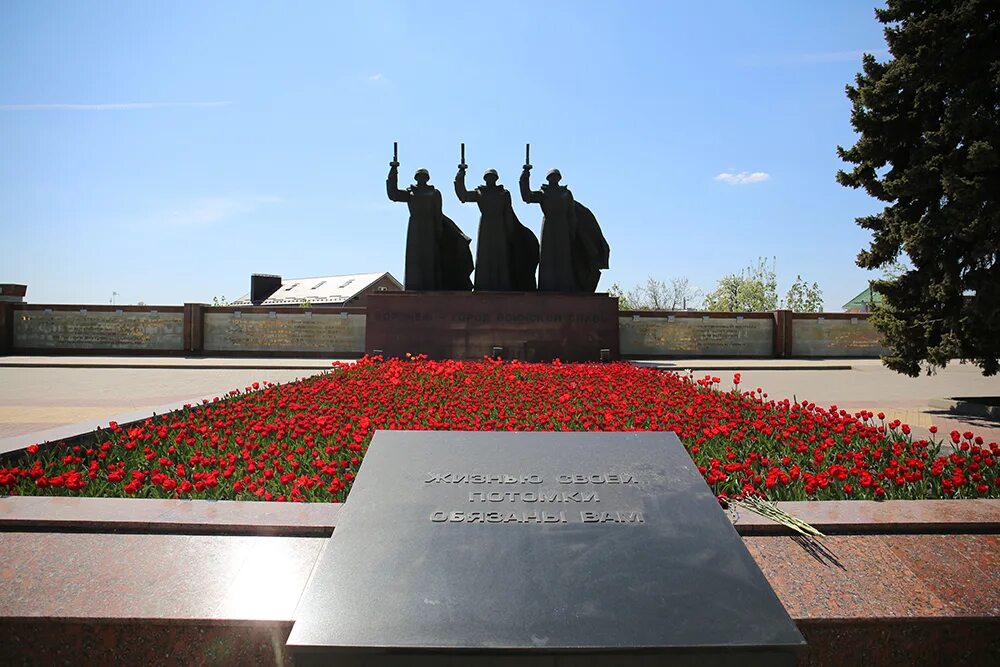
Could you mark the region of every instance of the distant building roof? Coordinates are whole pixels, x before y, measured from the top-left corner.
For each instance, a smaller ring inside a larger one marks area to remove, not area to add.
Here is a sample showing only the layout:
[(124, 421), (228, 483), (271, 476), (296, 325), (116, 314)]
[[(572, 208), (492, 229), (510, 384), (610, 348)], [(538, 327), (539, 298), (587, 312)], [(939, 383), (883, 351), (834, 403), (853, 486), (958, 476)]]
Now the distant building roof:
[(0, 284), (0, 302), (23, 302), (27, 287), (26, 285), (22, 284), (2, 283), (4, 284)]
[[(342, 304), (358, 295), (377, 281), (386, 275), (401, 291), (404, 287), (389, 272), (369, 273), (282, 279), (281, 285), (272, 295), (261, 301), (259, 305), (296, 305), (307, 302), (313, 305), (330, 304)], [(228, 305), (252, 305), (249, 292), (232, 302)]]
[(875, 304), (877, 305), (883, 303), (883, 296), (877, 292), (873, 292), (870, 286), (841, 307), (846, 312), (868, 312), (870, 305)]

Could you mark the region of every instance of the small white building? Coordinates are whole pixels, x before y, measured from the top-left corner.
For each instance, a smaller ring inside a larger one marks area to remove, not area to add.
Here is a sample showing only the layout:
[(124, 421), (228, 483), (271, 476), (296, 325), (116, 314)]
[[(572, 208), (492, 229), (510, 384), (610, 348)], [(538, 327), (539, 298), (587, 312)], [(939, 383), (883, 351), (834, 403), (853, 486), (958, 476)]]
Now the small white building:
[(367, 295), (374, 292), (395, 291), (403, 291), (403, 285), (388, 272), (383, 272), (285, 279), (280, 276), (265, 274), (252, 274), (251, 279), (251, 291), (228, 304), (234, 306), (364, 306)]

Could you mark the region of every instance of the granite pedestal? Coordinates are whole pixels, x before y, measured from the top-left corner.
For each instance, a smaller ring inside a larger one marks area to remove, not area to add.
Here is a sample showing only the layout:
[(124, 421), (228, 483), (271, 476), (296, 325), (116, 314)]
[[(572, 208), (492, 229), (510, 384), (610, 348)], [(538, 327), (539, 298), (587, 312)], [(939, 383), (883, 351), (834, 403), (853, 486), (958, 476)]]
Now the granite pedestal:
[(618, 665), (793, 665), (804, 641), (674, 433), (527, 433), (378, 431), (374, 437), (337, 526), (306, 587), (288, 643), (298, 665)]
[(528, 361), (549, 361), (556, 358), (566, 361), (595, 361), (608, 360), (619, 358), (618, 299), (605, 294), (490, 292), (410, 292), (375, 293), (369, 296), (366, 319), (366, 353), (394, 357), (422, 354), (434, 359), (478, 359), (488, 355)]

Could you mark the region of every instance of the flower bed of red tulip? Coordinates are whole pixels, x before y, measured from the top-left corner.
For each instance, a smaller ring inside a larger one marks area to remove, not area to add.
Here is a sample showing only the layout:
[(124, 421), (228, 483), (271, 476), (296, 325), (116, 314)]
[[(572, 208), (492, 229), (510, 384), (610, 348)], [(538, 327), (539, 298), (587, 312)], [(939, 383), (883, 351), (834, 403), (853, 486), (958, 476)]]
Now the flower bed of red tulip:
[(726, 389), (718, 377), (697, 378), (623, 364), (531, 364), (485, 360), (434, 362), (421, 359), (383, 361), (377, 358), (336, 365), (330, 372), (286, 385), (264, 383), (124, 429), (113, 422), (86, 444), (33, 446), (8, 467), (0, 467), (0, 494), (298, 501), (344, 501), (375, 429), (497, 430), (502, 431), (675, 431), (719, 498), (759, 494), (771, 500), (832, 499), (912, 499), (1000, 497), (1000, 447), (968, 433), (951, 432), (951, 445), (912, 438), (908, 426), (868, 412), (850, 414), (836, 407), (769, 399), (761, 389), (742, 389), (738, 373)]

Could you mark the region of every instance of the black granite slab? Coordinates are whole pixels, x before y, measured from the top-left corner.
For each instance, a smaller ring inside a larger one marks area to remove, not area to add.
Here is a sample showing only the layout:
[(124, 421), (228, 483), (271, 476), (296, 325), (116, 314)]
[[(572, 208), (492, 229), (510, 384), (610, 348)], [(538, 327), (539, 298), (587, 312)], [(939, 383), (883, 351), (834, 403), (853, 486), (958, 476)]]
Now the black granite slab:
[(674, 433), (535, 433), (379, 431), (375, 436), (332, 536), (302, 596), (288, 642), (298, 665), (523, 664), (536, 665), (793, 664), (803, 639)]

